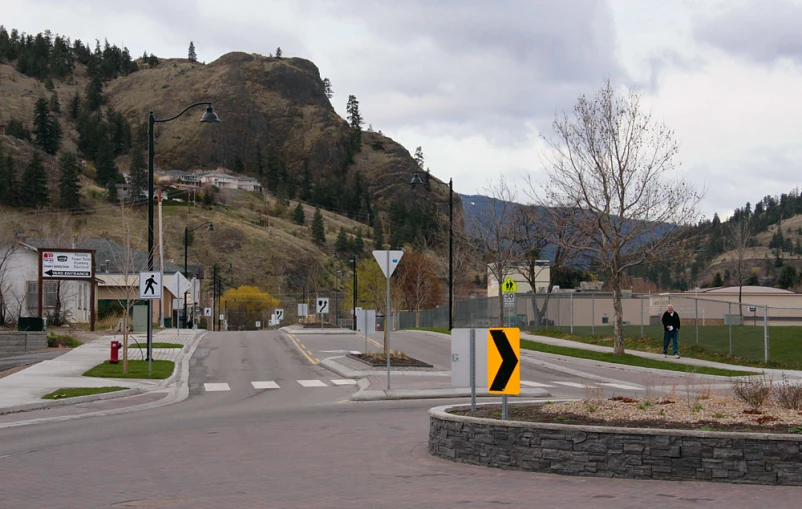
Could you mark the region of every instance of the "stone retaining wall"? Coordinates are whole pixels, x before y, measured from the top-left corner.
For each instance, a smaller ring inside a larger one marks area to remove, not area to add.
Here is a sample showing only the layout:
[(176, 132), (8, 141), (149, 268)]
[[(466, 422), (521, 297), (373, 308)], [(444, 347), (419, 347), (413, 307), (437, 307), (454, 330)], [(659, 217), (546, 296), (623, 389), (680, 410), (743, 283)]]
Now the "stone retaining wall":
[(47, 336), (45, 332), (10, 332), (0, 332), (0, 356), (5, 357), (23, 354), (28, 351), (39, 350), (47, 347)]
[(448, 409), (469, 407), (437, 407), (430, 411), (429, 451), (432, 455), (458, 462), (498, 468), (584, 476), (672, 480), (690, 480), (761, 484), (802, 485), (802, 436), (790, 434), (780, 435), (645, 429), (628, 429), (607, 427), (504, 421), (457, 416), (447, 413)]

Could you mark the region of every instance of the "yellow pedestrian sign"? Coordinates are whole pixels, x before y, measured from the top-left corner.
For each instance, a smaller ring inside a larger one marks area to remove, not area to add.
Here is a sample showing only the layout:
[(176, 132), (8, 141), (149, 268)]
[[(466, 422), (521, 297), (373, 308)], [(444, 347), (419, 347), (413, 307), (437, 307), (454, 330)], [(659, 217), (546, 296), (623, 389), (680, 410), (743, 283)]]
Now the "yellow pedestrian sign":
[(518, 289), (517, 284), (512, 278), (507, 278), (502, 284), (502, 293), (517, 293)]
[(520, 395), (520, 328), (490, 328), (488, 332), (488, 345), (487, 362), (489, 387), (488, 392), (495, 394)]

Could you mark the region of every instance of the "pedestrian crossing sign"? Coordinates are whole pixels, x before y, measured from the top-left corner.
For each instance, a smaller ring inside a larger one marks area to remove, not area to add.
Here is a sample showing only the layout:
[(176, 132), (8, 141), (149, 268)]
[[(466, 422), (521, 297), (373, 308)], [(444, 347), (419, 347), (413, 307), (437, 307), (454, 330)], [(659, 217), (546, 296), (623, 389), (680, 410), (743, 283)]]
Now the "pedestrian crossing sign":
[(161, 299), (162, 297), (162, 276), (160, 272), (139, 272), (139, 298), (144, 300)]
[(518, 289), (517, 284), (512, 278), (507, 278), (502, 284), (502, 293), (517, 293)]

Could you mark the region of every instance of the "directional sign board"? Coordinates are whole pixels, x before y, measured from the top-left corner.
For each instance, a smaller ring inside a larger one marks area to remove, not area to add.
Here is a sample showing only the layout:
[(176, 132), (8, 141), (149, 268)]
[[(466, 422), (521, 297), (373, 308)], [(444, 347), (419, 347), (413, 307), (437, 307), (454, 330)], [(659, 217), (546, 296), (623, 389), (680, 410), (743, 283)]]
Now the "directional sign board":
[(374, 257), (381, 268), (386, 278), (390, 278), (399, 264), (404, 252), (399, 250), (374, 250), (373, 253)]
[(165, 286), (170, 292), (173, 296), (178, 297), (183, 297), (184, 293), (188, 291), (192, 288), (192, 284), (179, 272), (177, 272), (166, 282)]
[(329, 299), (327, 298), (318, 298), (317, 301), (317, 311), (315, 311), (319, 314), (328, 314), (329, 312)]
[(55, 278), (60, 279), (90, 279), (92, 275), (92, 252), (47, 251), (43, 249), (40, 253), (41, 258), (42, 278), (45, 279)]
[(283, 320), (284, 314), (284, 310), (280, 308), (277, 308), (274, 313), (277, 323), (279, 323)]
[(488, 346), (487, 369), (489, 386), (488, 393), (499, 394), (515, 395), (520, 394), (520, 330), (516, 328), (490, 328), (488, 332)]
[(300, 303), (296, 306), (298, 306), (297, 311), (297, 315), (300, 317), (304, 317), (308, 316), (308, 304), (304, 303)]
[(502, 293), (517, 293), (518, 289), (517, 284), (512, 278), (507, 278), (502, 284)]
[[(471, 387), (470, 378), (470, 328), (456, 328), (451, 330), (451, 379), (452, 387), (461, 388)], [(478, 328), (474, 330), (476, 387), (488, 387), (487, 376), (487, 343), (488, 328)]]
[(139, 272), (139, 299), (162, 299), (162, 289), (161, 272)]
[(212, 315), (212, 308), (204, 308), (204, 316), (207, 317), (211, 317)]
[(503, 293), (504, 303), (504, 307), (507, 308), (515, 308), (516, 298), (516, 294), (514, 293)]
[(261, 321), (256, 321), (255, 323), (255, 327), (258, 329), (262, 328), (261, 327)]

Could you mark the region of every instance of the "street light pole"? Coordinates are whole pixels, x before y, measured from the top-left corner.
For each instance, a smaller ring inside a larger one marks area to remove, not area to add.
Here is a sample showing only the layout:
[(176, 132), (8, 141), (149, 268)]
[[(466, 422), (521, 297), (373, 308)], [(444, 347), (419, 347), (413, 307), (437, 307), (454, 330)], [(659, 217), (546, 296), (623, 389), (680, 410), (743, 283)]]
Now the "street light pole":
[[(221, 122), (214, 110), (211, 102), (206, 101), (192, 104), (173, 117), (162, 119), (155, 118), (153, 111), (149, 111), (148, 124), (148, 244), (148, 271), (153, 271), (154, 241), (154, 176), (155, 172), (154, 159), (154, 133), (155, 123), (163, 123), (168, 122), (180, 117), (189, 110), (197, 106), (203, 105), (207, 106), (206, 112), (202, 117), (200, 122), (205, 123), (210, 123)], [(147, 359), (149, 363), (149, 376), (152, 357), (152, 300), (148, 300), (147, 341)]]
[(352, 260), (350, 260), (353, 264), (353, 298), (352, 319), (353, 317), (352, 329), (355, 330), (357, 329), (357, 318), (356, 314), (357, 300), (357, 272), (356, 267), (357, 261), (355, 255)]

